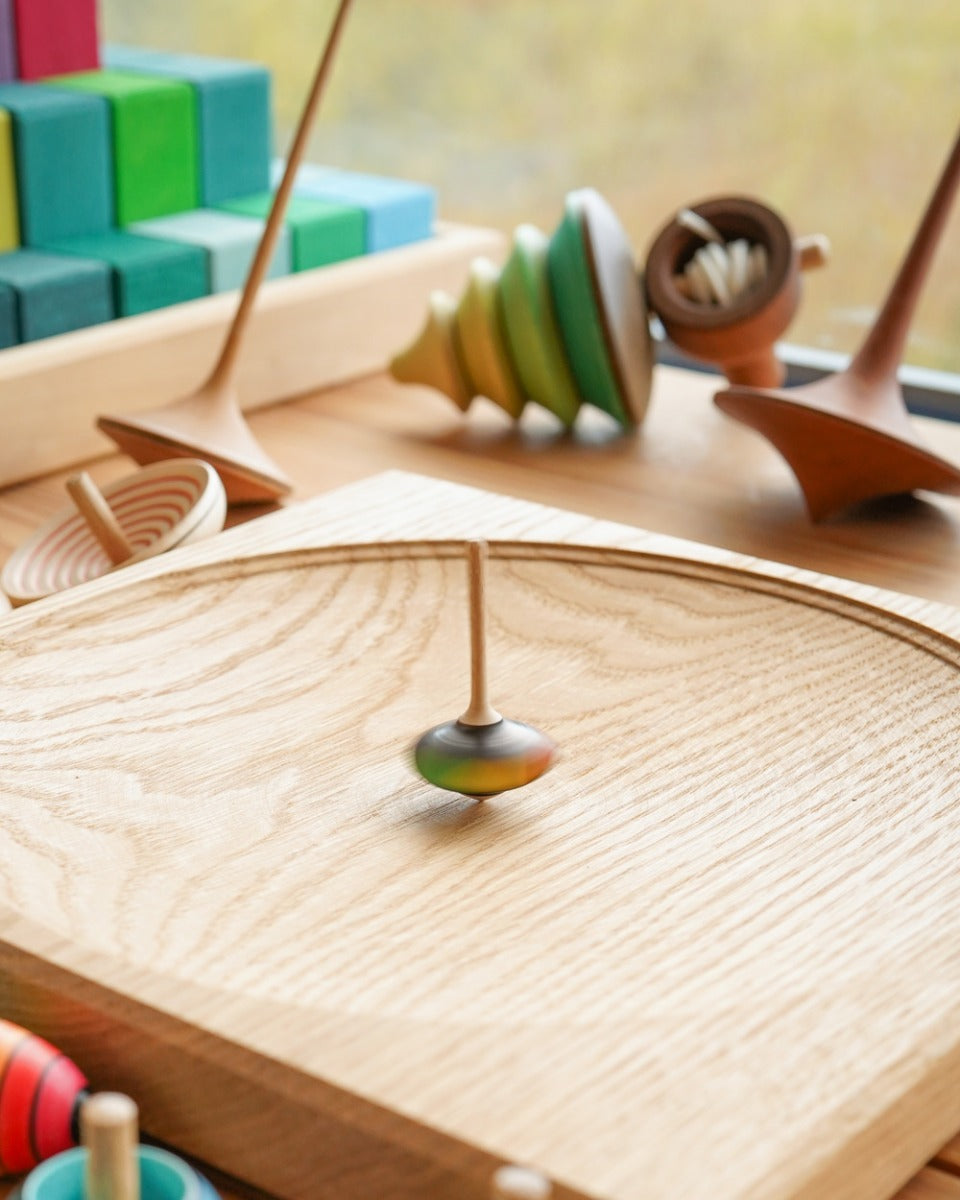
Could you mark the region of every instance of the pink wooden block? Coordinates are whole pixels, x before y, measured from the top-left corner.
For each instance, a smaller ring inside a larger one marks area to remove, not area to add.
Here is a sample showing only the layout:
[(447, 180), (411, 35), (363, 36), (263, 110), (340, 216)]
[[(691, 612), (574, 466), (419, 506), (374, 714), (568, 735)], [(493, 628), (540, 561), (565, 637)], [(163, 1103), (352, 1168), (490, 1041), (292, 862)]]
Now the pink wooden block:
[(14, 0), (15, 27), (18, 45), (20, 79), (35, 80), (52, 75), (95, 69), (99, 66), (99, 53), (96, 0)]

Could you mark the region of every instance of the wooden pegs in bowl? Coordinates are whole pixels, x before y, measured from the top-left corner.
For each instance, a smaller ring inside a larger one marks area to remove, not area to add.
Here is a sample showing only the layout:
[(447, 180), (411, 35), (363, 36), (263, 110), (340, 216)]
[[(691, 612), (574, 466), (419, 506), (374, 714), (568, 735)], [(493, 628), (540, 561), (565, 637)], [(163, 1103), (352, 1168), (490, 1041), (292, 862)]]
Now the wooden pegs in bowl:
[(791, 322), (800, 300), (800, 272), (826, 263), (830, 244), (823, 234), (796, 240), (781, 216), (759, 200), (735, 196), (709, 199), (679, 212), (659, 231), (649, 250), (644, 273), (649, 307), (658, 315), (674, 345), (692, 357), (719, 366), (730, 381), (756, 386), (779, 386), (786, 373), (774, 354), (774, 344)]

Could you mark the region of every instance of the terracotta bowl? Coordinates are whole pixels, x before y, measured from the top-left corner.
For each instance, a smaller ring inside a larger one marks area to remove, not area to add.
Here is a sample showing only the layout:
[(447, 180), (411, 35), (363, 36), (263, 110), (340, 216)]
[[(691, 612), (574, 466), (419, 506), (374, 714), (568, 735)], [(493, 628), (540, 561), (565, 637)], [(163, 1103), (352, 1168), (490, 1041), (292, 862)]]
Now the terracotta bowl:
[(702, 304), (681, 294), (674, 280), (704, 241), (674, 218), (660, 230), (649, 250), (644, 275), (649, 307), (658, 315), (669, 337), (678, 348), (698, 359), (721, 366), (729, 381), (756, 386), (777, 386), (783, 381), (783, 369), (773, 355), (773, 346), (792, 320), (800, 299), (800, 264), (792, 233), (775, 210), (754, 199), (739, 196), (714, 198), (688, 206), (712, 224), (727, 242), (741, 237), (766, 248), (768, 263), (766, 278), (724, 307)]

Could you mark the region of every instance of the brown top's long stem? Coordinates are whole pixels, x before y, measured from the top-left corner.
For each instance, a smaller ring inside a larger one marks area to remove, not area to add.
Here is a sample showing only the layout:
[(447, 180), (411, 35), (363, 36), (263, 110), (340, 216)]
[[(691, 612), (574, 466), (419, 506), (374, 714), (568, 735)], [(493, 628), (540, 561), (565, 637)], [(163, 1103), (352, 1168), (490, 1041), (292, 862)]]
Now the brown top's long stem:
[(207, 387), (212, 390), (228, 383), (232, 375), (253, 304), (273, 254), (296, 174), (304, 153), (340, 38), (341, 32), (353, 0), (340, 0), (305, 106), (302, 112), (281, 182), (278, 188), (255, 256), (245, 283), (237, 311), (228, 332), (218, 360), (207, 382)]
[(912, 317), (942, 232), (947, 221), (960, 178), (960, 131), (955, 142), (917, 231), (872, 328), (848, 369), (850, 373), (870, 384), (894, 376), (902, 359)]

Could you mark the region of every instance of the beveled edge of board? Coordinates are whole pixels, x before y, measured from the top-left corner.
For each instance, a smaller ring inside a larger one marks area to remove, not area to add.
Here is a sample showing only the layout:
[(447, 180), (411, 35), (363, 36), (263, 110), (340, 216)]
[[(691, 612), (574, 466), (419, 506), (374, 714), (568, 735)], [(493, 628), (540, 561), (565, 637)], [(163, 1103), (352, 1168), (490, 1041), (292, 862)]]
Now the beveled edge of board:
[[(117, 1090), (137, 1097), (144, 1131), (282, 1200), (342, 1200), (345, 1186), (339, 1170), (349, 1162), (350, 1200), (490, 1200), (490, 1177), (505, 1160), (473, 1145), (202, 1028), (55, 961), (62, 938), (31, 929), (14, 915), (9, 937), (0, 935), (0, 1009), (6, 1018), (47, 1039), (81, 1065), (98, 1090)], [(551, 1200), (594, 1200), (555, 1179)], [(186, 1072), (191, 1087), (178, 1096), (169, 1094), (169, 1080), (182, 1081)], [(269, 1152), (264, 1153), (264, 1103), (271, 1111)], [(216, 1110), (219, 1122), (191, 1121), (197, 1110)], [(18, 944), (26, 935), (39, 938), (29, 950)], [(7, 910), (0, 904), (0, 929), (10, 923)], [(277, 1159), (281, 1147), (290, 1151), (279, 1173)], [(106, 961), (101, 954), (92, 954), (90, 966)]]

